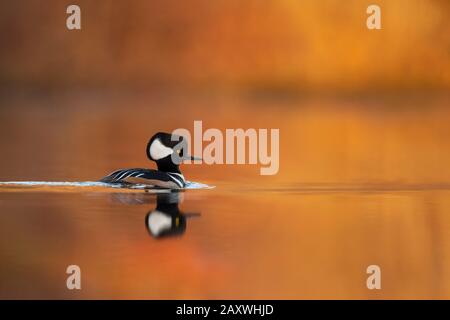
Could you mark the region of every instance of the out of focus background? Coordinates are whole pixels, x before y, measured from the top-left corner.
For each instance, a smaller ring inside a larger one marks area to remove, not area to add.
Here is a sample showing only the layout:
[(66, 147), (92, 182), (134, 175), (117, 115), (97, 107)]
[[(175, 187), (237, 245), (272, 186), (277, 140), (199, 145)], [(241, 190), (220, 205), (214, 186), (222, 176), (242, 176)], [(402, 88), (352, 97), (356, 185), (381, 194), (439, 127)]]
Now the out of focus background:
[[(1, 145), (5, 155), (1, 158), (1, 179), (93, 179), (117, 167), (147, 165), (144, 150), (146, 141), (155, 131), (182, 128), (192, 129), (193, 120), (203, 120), (205, 128), (281, 128), (280, 174), (275, 177), (258, 178), (258, 168), (245, 166), (192, 167), (185, 169), (197, 175), (208, 170), (207, 177), (222, 179), (222, 172), (242, 172), (237, 176), (267, 181), (324, 182), (364, 182), (403, 181), (407, 183), (440, 183), (450, 180), (450, 171), (440, 165), (443, 159), (450, 159), (448, 140), (449, 127), (450, 49), (449, 2), (444, 0), (413, 0), (377, 1), (382, 13), (382, 30), (368, 30), (366, 9), (373, 1), (304, 0), (248, 1), (221, 0), (165, 1), (76, 1), (81, 9), (81, 30), (68, 31), (66, 27), (66, 8), (72, 1), (28, 1), (1, 2), (0, 37), (0, 87)], [(39, 162), (49, 167), (34, 170)]]
[[(144, 225), (145, 215), (157, 205), (151, 194), (110, 193), (112, 189), (48, 188), (25, 188), (1, 185), (0, 199), (0, 298), (219, 298), (450, 298), (450, 203), (450, 2), (446, 0), (131, 0), (59, 0), (0, 1), (0, 181), (94, 181), (119, 168), (154, 166), (145, 157), (146, 142), (156, 132), (184, 128), (193, 130), (193, 120), (203, 120), (203, 128), (280, 128), (280, 165), (278, 175), (259, 176), (260, 165), (184, 165), (182, 170), (188, 180), (215, 185), (215, 190), (187, 190), (180, 208), (186, 212), (202, 212), (200, 217), (189, 220), (183, 236), (164, 240), (151, 238)], [(67, 291), (65, 268), (72, 263), (82, 267), (82, 291)], [(365, 268), (374, 263), (383, 269), (382, 291), (367, 290)], [(66, 30), (66, 7), (72, 3), (81, 7), (81, 30)], [(380, 5), (382, 30), (367, 30), (367, 8), (371, 3)]]
[[(449, 59), (450, 28), (448, 23), (450, 4), (445, 0), (398, 0), (394, 1), (334, 0), (269, 0), (264, 2), (255, 0), (197, 0), (180, 2), (172, 0), (94, 1), (47, 1), (45, 6), (38, 0), (2, 2), (0, 33), (2, 40), (0, 60), (2, 88), (29, 88), (54, 91), (80, 89), (112, 88), (116, 90), (163, 89), (197, 90), (203, 92), (231, 92), (262, 94), (290, 94), (297, 95), (307, 92), (339, 92), (358, 93), (419, 91), (424, 92), (448, 89), (450, 84)], [(82, 31), (68, 31), (65, 26), (66, 7), (70, 4), (79, 4), (82, 14)], [(374, 2), (382, 9), (382, 31), (371, 31), (366, 28), (366, 8)]]
[(144, 154), (145, 142), (155, 131), (182, 128), (192, 129), (193, 120), (203, 120), (205, 128), (281, 128), (280, 174), (275, 177), (258, 177), (257, 167), (240, 166), (190, 167), (185, 170), (196, 175), (208, 171), (205, 178), (222, 179), (222, 173), (240, 172), (237, 177), (266, 181), (325, 182), (366, 182), (403, 181), (407, 183), (440, 183), (450, 180), (450, 173), (440, 162), (450, 158), (448, 135), (450, 71), (449, 2), (444, 0), (416, 0), (376, 1), (382, 12), (382, 30), (368, 30), (366, 9), (373, 1), (303, 0), (236, 1), (232, 0), (156, 1), (76, 1), (81, 9), (81, 30), (68, 31), (66, 27), (66, 7), (73, 2), (28, 0), (0, 3), (0, 88), (1, 144), (4, 155), (1, 160), (1, 179), (93, 179), (117, 167), (148, 165)]

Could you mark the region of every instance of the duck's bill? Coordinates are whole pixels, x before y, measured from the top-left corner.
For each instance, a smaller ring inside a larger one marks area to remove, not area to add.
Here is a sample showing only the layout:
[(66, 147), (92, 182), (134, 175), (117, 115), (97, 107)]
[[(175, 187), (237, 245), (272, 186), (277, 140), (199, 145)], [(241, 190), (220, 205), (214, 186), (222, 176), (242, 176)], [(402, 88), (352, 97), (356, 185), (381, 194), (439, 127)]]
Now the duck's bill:
[(184, 158), (187, 160), (198, 161), (202, 161), (203, 159), (201, 157), (191, 156), (189, 155)]
[(187, 160), (192, 161), (200, 161), (204, 160), (200, 157), (197, 157), (188, 155), (182, 156), (181, 157), (177, 154), (175, 153), (173, 154), (172, 155), (172, 159), (173, 163), (178, 164), (178, 165), (182, 163)]

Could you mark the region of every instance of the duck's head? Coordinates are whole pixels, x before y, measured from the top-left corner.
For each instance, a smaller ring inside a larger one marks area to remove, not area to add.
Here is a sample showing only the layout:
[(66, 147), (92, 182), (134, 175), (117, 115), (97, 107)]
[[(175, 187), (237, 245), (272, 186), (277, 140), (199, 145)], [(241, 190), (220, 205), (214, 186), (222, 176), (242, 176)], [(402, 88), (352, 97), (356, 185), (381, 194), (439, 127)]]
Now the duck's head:
[(183, 160), (187, 159), (194, 160), (198, 159), (186, 154), (187, 150), (187, 142), (185, 138), (181, 136), (162, 132), (158, 132), (153, 136), (149, 140), (146, 151), (149, 159), (157, 163), (158, 170), (169, 172), (179, 172), (179, 166)]

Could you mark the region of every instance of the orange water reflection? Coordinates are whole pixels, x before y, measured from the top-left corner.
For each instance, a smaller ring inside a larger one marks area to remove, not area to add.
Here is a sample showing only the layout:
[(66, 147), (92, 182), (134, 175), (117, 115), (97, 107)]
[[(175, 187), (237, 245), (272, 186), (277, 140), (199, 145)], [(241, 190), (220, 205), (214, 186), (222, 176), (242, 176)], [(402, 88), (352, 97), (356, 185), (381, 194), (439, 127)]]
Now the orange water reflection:
[[(449, 257), (448, 253), (450, 219), (446, 213), (450, 205), (449, 191), (367, 192), (254, 192), (230, 190), (220, 187), (214, 190), (186, 192), (183, 208), (202, 212), (201, 218), (190, 221), (184, 234), (180, 237), (157, 239), (150, 237), (145, 226), (145, 214), (154, 204), (130, 205), (117, 203), (106, 193), (0, 193), (1, 204), (2, 284), (1, 297), (50, 298), (441, 298), (450, 297)], [(65, 267), (69, 264), (78, 264), (82, 270), (82, 291), (72, 293), (65, 288)], [(365, 267), (376, 263), (382, 267), (382, 292), (372, 292), (365, 287)], [(155, 201), (154, 195), (148, 195), (150, 202)]]
[[(446, 165), (450, 159), (448, 98), (417, 100), (311, 100), (277, 103), (204, 98), (196, 100), (154, 100), (143, 97), (131, 99), (120, 98), (108, 100), (78, 97), (67, 99), (59, 97), (54, 100), (10, 100), (0, 112), (2, 119), (10, 119), (1, 126), (1, 180), (24, 180), (77, 181), (94, 180), (119, 167), (149, 166), (144, 150), (146, 140), (153, 132), (181, 127), (191, 128), (193, 119), (202, 119), (207, 127), (231, 127), (280, 128), (281, 150), (279, 175), (262, 178), (256, 166), (184, 166), (184, 172), (188, 179), (216, 185), (214, 190), (188, 190), (179, 206), (181, 212), (202, 213), (200, 217), (188, 220), (184, 233), (177, 237), (153, 238), (146, 229), (146, 217), (157, 205), (155, 194), (113, 193), (87, 188), (77, 190), (0, 188), (0, 297), (6, 298), (450, 298), (450, 241), (449, 192), (450, 172)], [(82, 291), (73, 293), (65, 288), (65, 268), (70, 264), (78, 264), (82, 270)], [(371, 263), (382, 267), (382, 291), (367, 291), (365, 269)], [(133, 104), (133, 115), (125, 109), (126, 104)]]

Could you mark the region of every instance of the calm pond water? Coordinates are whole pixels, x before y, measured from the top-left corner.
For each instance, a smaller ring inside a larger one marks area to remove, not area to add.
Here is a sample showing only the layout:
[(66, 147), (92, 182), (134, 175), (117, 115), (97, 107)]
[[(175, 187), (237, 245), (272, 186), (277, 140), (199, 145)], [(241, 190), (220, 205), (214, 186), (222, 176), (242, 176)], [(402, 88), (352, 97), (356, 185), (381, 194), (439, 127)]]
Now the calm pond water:
[[(192, 128), (193, 119), (203, 120), (205, 127), (230, 128), (280, 128), (280, 172), (274, 176), (259, 176), (259, 165), (224, 166), (191, 165), (183, 167), (187, 179), (216, 187), (167, 194), (96, 186), (34, 186), (0, 185), (0, 298), (186, 298), (288, 298), (450, 298), (450, 140), (448, 99), (372, 100), (317, 100), (270, 102), (209, 98), (190, 100), (187, 107), (182, 99), (104, 98), (89, 97), (22, 97), (4, 100), (0, 111), (1, 181), (94, 181), (118, 167), (152, 167), (145, 158), (145, 142), (156, 131), (169, 131), (177, 127)], [(69, 291), (66, 287), (66, 267), (73, 264), (81, 266), (82, 290)], [(368, 290), (366, 268), (374, 263), (382, 269), (382, 290)], [(133, 113), (126, 109), (133, 104)], [(168, 112), (154, 113), (162, 108)]]

